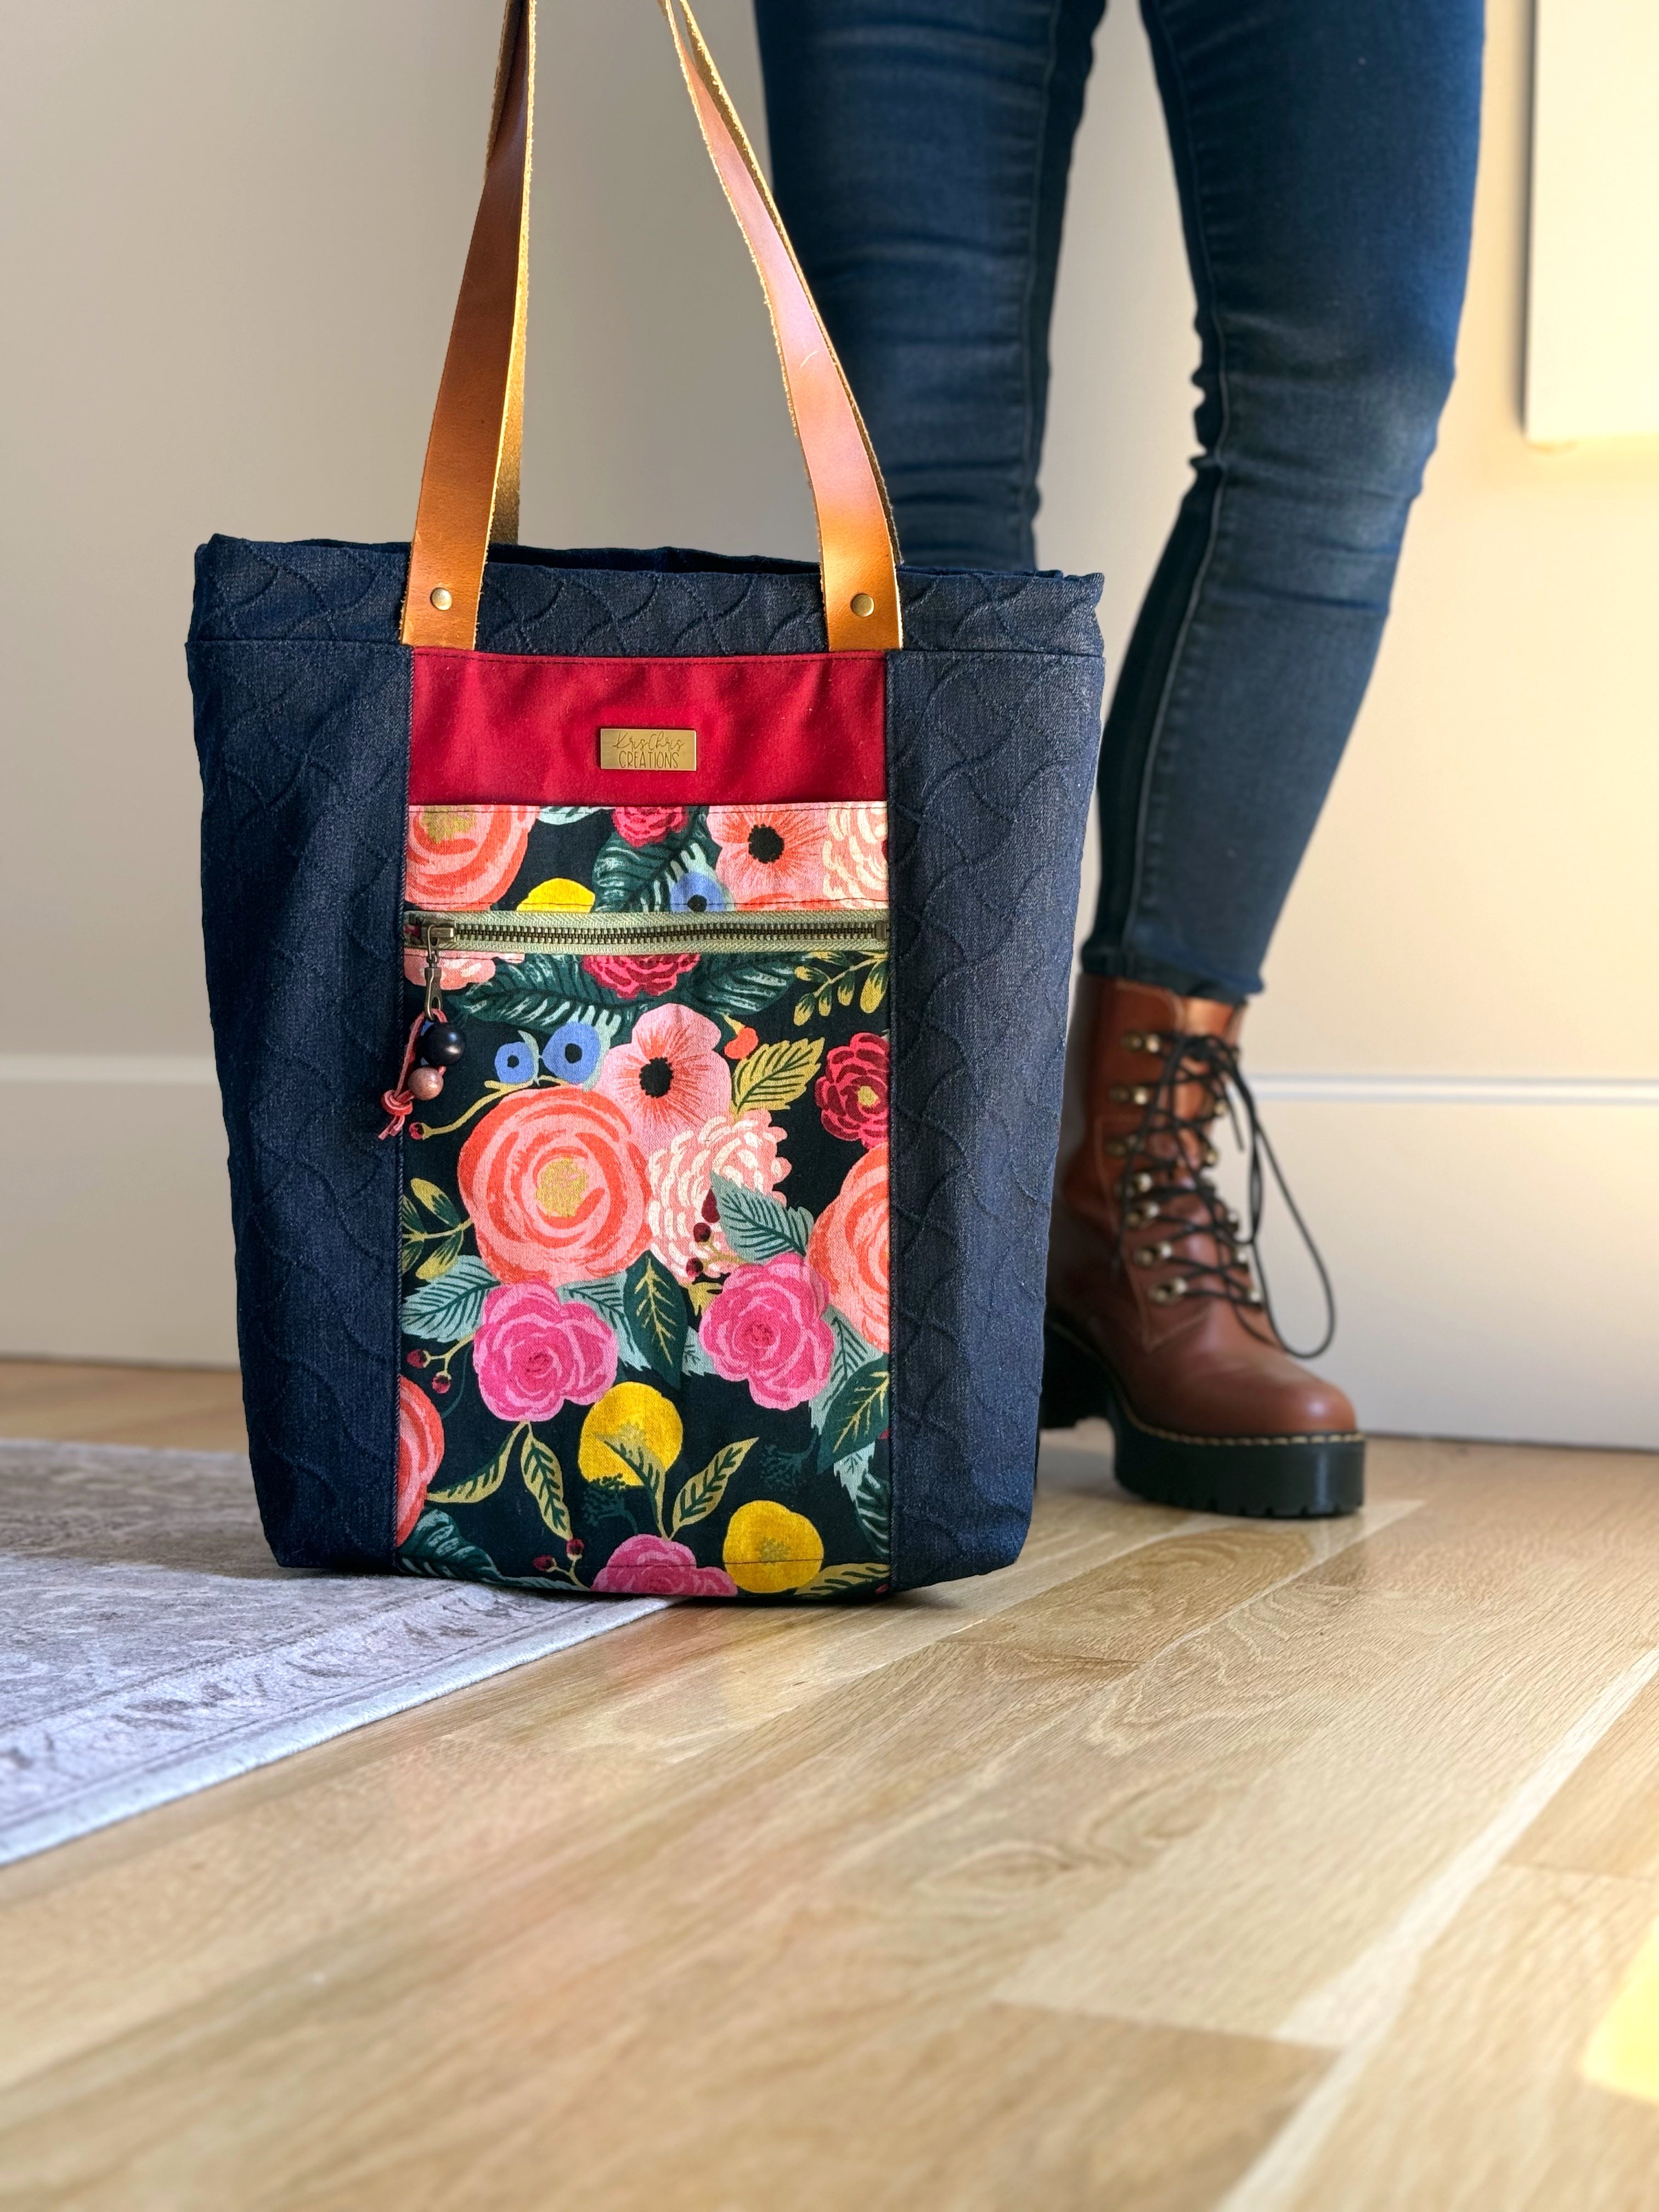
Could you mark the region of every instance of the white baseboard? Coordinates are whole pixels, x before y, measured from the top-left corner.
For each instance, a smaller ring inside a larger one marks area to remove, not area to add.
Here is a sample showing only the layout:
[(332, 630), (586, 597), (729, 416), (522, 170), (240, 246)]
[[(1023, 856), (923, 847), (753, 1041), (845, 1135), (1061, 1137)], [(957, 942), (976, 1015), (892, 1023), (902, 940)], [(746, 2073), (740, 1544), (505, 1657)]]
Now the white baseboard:
[[(1325, 1369), (1350, 1389), (1368, 1425), (1393, 1431), (1649, 1448), (1659, 1443), (1659, 1082), (1632, 1079), (1261, 1073), (1253, 1081), (1295, 1193), (1324, 1251), (1337, 1285), (1342, 1328)], [(224, 1142), (210, 1062), (203, 1057), (0, 1055), (0, 1218), (6, 1224), (6, 1263), (0, 1275), (0, 1353), (228, 1364), (235, 1355)], [(1279, 1219), (1267, 1245), (1283, 1320), (1294, 1337), (1313, 1324), (1305, 1270)]]

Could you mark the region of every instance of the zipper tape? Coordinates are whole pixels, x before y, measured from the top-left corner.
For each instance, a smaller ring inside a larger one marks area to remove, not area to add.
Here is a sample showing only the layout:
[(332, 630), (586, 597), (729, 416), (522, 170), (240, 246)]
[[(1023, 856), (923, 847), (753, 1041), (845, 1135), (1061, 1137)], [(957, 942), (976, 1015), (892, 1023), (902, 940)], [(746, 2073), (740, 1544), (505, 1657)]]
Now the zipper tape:
[(491, 908), (466, 914), (404, 909), (404, 941), (407, 947), (427, 951), (583, 952), (687, 950), (712, 953), (775, 951), (884, 950), (889, 941), (889, 916), (884, 909), (744, 909), (713, 912), (506, 912)]

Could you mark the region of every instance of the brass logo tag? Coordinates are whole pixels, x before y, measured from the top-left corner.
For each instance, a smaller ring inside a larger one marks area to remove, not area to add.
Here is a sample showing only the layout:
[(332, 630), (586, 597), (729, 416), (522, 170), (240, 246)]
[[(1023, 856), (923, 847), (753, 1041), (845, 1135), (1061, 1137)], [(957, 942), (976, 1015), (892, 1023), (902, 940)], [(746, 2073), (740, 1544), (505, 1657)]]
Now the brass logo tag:
[(696, 768), (696, 731), (693, 728), (602, 727), (599, 731), (599, 767), (603, 769), (631, 770), (690, 770)]

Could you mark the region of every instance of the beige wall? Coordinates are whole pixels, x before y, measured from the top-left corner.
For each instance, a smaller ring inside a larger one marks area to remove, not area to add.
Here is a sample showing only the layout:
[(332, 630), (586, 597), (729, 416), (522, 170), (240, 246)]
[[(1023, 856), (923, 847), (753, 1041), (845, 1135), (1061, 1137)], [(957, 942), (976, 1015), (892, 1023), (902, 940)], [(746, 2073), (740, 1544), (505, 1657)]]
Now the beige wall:
[[(0, 913), (13, 991), (0, 1056), (0, 1348), (147, 1357), (231, 1356), (221, 1140), (213, 1126), (195, 912), (195, 784), (181, 654), (192, 544), (213, 528), (257, 535), (404, 536), (480, 162), (496, 0), (301, 0), (229, 9), (205, 0), (90, 1), (73, 9), (9, 9), (0, 25), (0, 281), (9, 310), (3, 386), (6, 816)], [(1659, 758), (1650, 636), (1659, 568), (1659, 443), (1535, 453), (1519, 433), (1528, 80), (1524, 0), (1496, 0), (1474, 281), (1459, 386), (1408, 546), (1395, 620), (1358, 736), (1273, 953), (1251, 1042), (1284, 1152), (1341, 1276), (1346, 1319), (1337, 1364), (1381, 1425), (1634, 1442), (1659, 1437), (1650, 1346), (1659, 1304), (1659, 933), (1651, 885)], [(680, 542), (806, 551), (811, 524), (750, 270), (706, 167), (650, 0), (544, 0), (524, 533), (530, 543)], [(1059, 307), (1043, 557), (1105, 571), (1108, 650), (1119, 650), (1184, 476), (1193, 340), (1166, 156), (1138, 23), (1124, 4), (1108, 24), (1085, 127)], [(745, 0), (706, 0), (703, 19), (746, 113), (760, 114)]]

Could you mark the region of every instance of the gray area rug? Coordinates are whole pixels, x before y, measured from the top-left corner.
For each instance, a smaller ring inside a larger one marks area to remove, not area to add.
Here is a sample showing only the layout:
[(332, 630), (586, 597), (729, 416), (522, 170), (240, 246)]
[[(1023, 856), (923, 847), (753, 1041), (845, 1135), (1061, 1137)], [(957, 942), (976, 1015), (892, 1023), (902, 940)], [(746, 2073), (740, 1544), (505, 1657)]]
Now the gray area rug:
[(661, 1609), (665, 1600), (585, 1601), (400, 1577), (348, 1578), (282, 1570), (271, 1559), (260, 1530), (246, 1461), (240, 1455), (0, 1440), (0, 1863), (4, 1863)]

